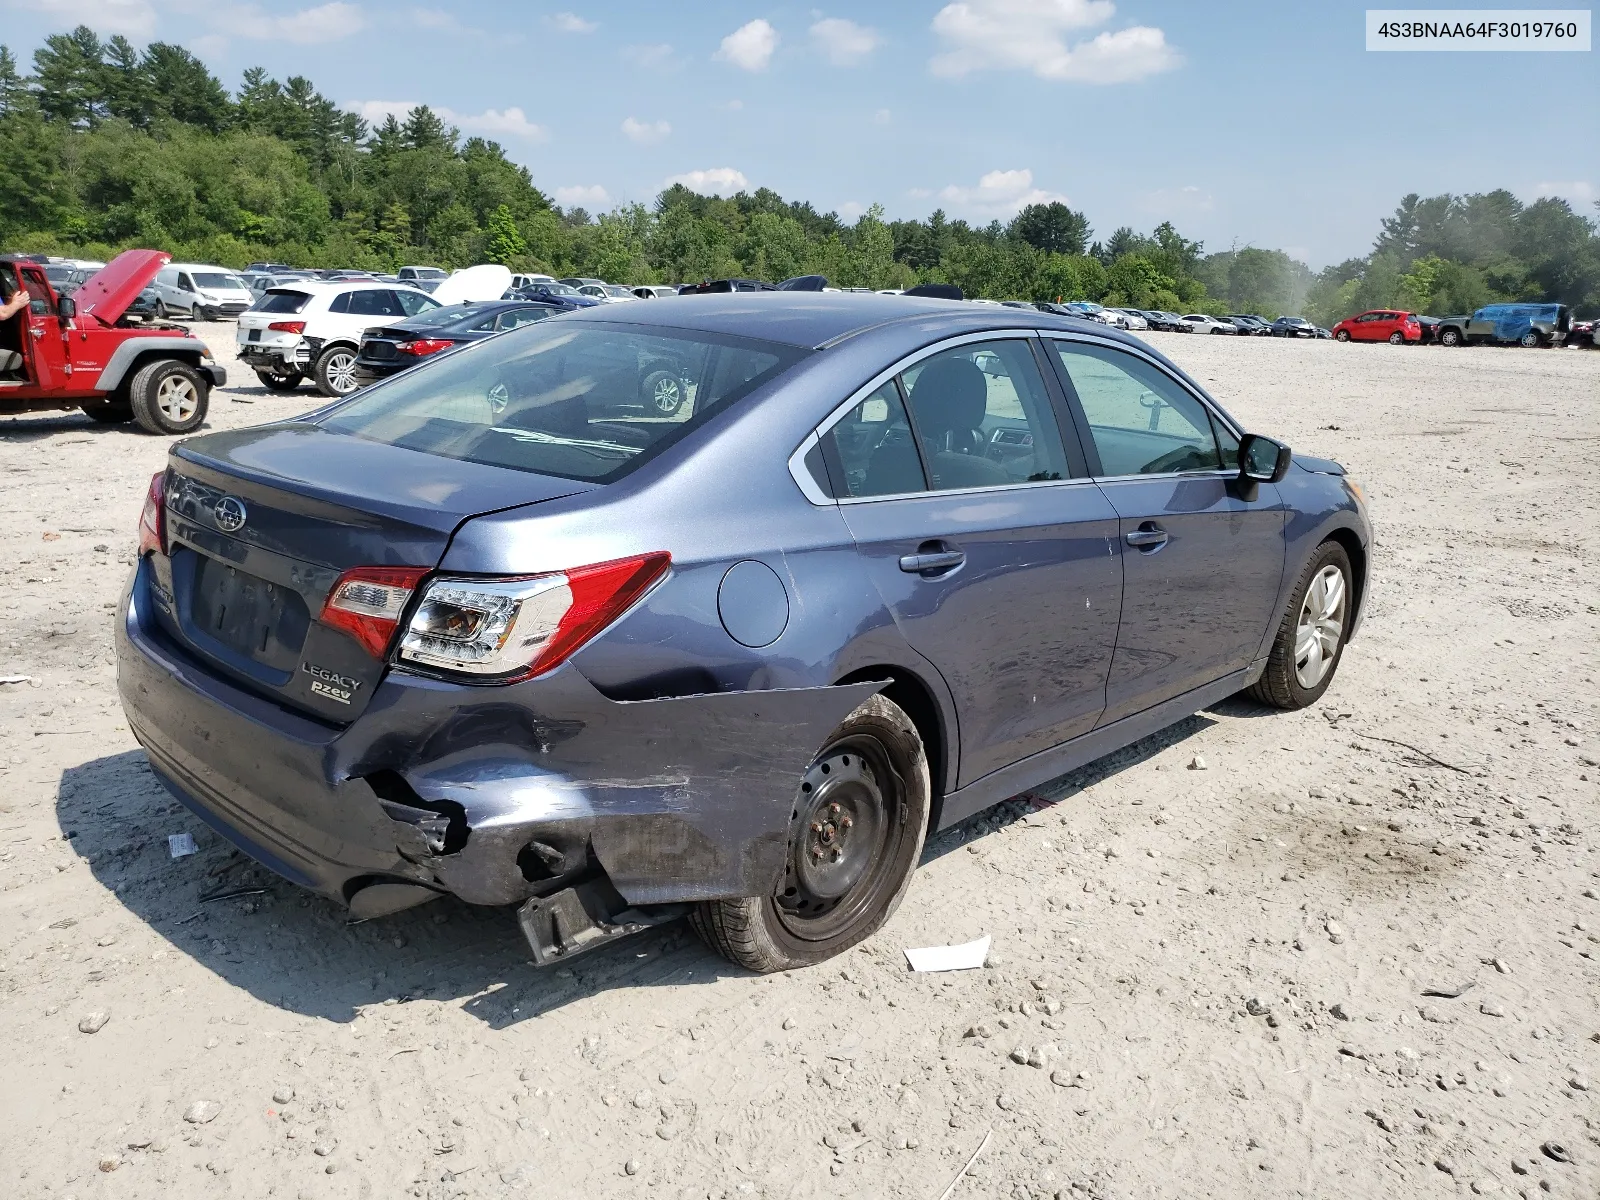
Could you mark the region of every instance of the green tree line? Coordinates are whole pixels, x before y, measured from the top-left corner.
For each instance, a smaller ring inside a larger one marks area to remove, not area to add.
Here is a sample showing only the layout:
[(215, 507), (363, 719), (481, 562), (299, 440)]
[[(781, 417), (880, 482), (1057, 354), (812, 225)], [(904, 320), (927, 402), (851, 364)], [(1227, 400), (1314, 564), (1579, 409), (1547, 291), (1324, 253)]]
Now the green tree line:
[(1281, 251), (1247, 247), (1209, 254), (1166, 222), (1144, 235), (1125, 225), (1098, 240), (1086, 217), (1061, 203), (1028, 206), (1008, 223), (972, 224), (937, 211), (925, 220), (888, 221), (878, 205), (851, 222), (765, 188), (724, 198), (669, 186), (648, 206), (633, 203), (599, 215), (557, 207), (496, 141), (463, 136), (425, 105), (371, 125), (331, 101), (300, 75), (280, 81), (253, 67), (234, 94), (189, 50), (159, 41), (143, 47), (81, 27), (45, 39), (24, 76), (10, 50), (0, 45), (0, 247), (100, 259), (132, 246), (156, 246), (182, 258), (239, 267), (252, 260), (387, 270), (409, 262), (453, 267), (494, 260), (520, 270), (589, 275), (627, 283), (679, 282), (736, 275), (774, 280), (817, 272), (842, 287), (905, 287), (920, 282), (955, 282), (969, 295), (1001, 299), (1088, 300), (1129, 307), (1276, 315), (1302, 312), (1325, 324), (1364, 307), (1404, 304), (1419, 311), (1454, 311), (1489, 299), (1531, 297), (1600, 305), (1600, 243), (1592, 224), (1559, 199), (1523, 206), (1507, 193), (1406, 200), (1384, 227), (1372, 254), (1316, 273)]

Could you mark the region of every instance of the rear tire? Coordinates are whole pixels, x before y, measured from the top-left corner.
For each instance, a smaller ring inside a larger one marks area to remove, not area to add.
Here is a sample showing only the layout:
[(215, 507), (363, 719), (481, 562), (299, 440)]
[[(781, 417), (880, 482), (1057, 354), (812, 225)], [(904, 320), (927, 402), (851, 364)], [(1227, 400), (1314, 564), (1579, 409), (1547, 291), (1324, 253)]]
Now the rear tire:
[(359, 386), (355, 376), (356, 348), (338, 345), (325, 349), (317, 359), (314, 369), (314, 378), (318, 389), (322, 394), (331, 398), (341, 398), (354, 392)]
[(283, 393), (292, 392), (296, 390), (304, 379), (304, 375), (299, 372), (292, 372), (284, 373), (258, 370), (256, 373), (261, 383), (271, 391)]
[(1519, 339), (1519, 344), (1525, 348), (1538, 348), (1542, 346), (1542, 341), (1539, 333), (1535, 330), (1530, 330)]
[(170, 436), (185, 434), (197, 429), (204, 420), (208, 409), (209, 383), (196, 369), (181, 361), (173, 359), (157, 359), (140, 368), (134, 376), (129, 388), (132, 415), (137, 424), (148, 432)]
[(1404, 344), (1404, 336), (1401, 332), (1395, 331), (1389, 336), (1388, 340), (1391, 345), (1400, 345)]
[(641, 395), (645, 408), (652, 416), (667, 417), (675, 415), (681, 408), (686, 398), (686, 388), (682, 379), (669, 370), (657, 370), (646, 376), (641, 385)]
[[(1347, 552), (1337, 541), (1323, 542), (1307, 564), (1289, 600), (1262, 676), (1246, 690), (1259, 703), (1285, 710), (1298, 710), (1317, 702), (1331, 684), (1348, 638), (1354, 598), (1352, 569)], [(1339, 591), (1337, 601), (1331, 603), (1329, 593), (1335, 585)], [(1313, 654), (1320, 671), (1312, 674)]]
[(931, 806), (931, 778), (922, 741), (906, 712), (883, 696), (874, 694), (850, 714), (830, 736), (800, 782), (792, 815), (785, 873), (770, 895), (704, 902), (691, 914), (691, 924), (711, 948), (745, 969), (763, 974), (813, 965), (845, 951), (875, 933), (899, 907), (920, 856)]

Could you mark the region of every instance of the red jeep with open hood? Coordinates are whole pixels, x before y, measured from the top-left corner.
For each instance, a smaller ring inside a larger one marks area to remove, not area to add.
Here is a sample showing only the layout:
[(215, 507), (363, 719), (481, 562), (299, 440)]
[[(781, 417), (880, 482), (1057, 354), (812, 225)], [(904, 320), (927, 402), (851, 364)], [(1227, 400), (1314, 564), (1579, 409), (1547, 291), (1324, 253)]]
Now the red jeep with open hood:
[(135, 422), (150, 433), (185, 434), (197, 429), (206, 417), (210, 388), (226, 383), (225, 371), (214, 362), (207, 345), (182, 326), (155, 323), (134, 325), (125, 319), (128, 308), (171, 257), (167, 253), (142, 249), (125, 251), (85, 281), (70, 298), (56, 295), (40, 263), (18, 256), (0, 256), (0, 301), (9, 300), (19, 287), (31, 297), (29, 304), (9, 320), (0, 321), (0, 413), (79, 408), (101, 423)]

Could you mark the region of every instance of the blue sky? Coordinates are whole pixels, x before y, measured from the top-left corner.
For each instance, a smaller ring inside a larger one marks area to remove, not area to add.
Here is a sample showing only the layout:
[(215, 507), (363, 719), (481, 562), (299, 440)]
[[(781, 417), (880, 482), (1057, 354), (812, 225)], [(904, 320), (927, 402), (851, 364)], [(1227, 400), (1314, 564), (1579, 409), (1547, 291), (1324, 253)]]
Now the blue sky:
[(875, 201), (892, 217), (925, 216), (936, 207), (981, 224), (1034, 200), (1061, 199), (1085, 211), (1100, 235), (1124, 223), (1144, 231), (1166, 218), (1214, 251), (1235, 243), (1287, 249), (1318, 267), (1364, 252), (1402, 194), (1509, 188), (1525, 198), (1562, 194), (1592, 218), (1600, 195), (1600, 53), (1367, 53), (1362, 6), (1343, 3), (1203, 5), (1126, 0), (990, 0), (826, 6), (717, 2), (672, 5), (632, 0), (402, 3), (209, 0), (0, 0), (0, 35), (25, 64), (44, 35), (84, 22), (106, 34), (181, 42), (202, 55), (231, 88), (248, 65), (309, 77), (327, 96), (373, 117), (425, 101), (466, 131), (496, 138), (558, 202), (594, 209), (651, 197), (673, 178), (707, 191), (765, 186), (851, 218)]

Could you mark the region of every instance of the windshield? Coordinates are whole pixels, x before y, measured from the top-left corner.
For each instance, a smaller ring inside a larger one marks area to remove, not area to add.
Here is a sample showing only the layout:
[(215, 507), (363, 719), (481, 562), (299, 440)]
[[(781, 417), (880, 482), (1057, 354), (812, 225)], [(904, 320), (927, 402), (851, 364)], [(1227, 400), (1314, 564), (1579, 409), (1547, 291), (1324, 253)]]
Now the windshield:
[(193, 272), (192, 277), (197, 287), (204, 289), (221, 289), (246, 290), (245, 284), (239, 277), (230, 273), (214, 272)]
[(622, 477), (809, 353), (787, 345), (705, 334), (553, 321), (532, 324), (395, 376), (362, 392), (321, 419), (324, 428), (426, 453), (567, 478), (606, 482)]
[(534, 285), (534, 290), (543, 290), (556, 295), (576, 296), (582, 294), (572, 286), (560, 283), (539, 283)]

